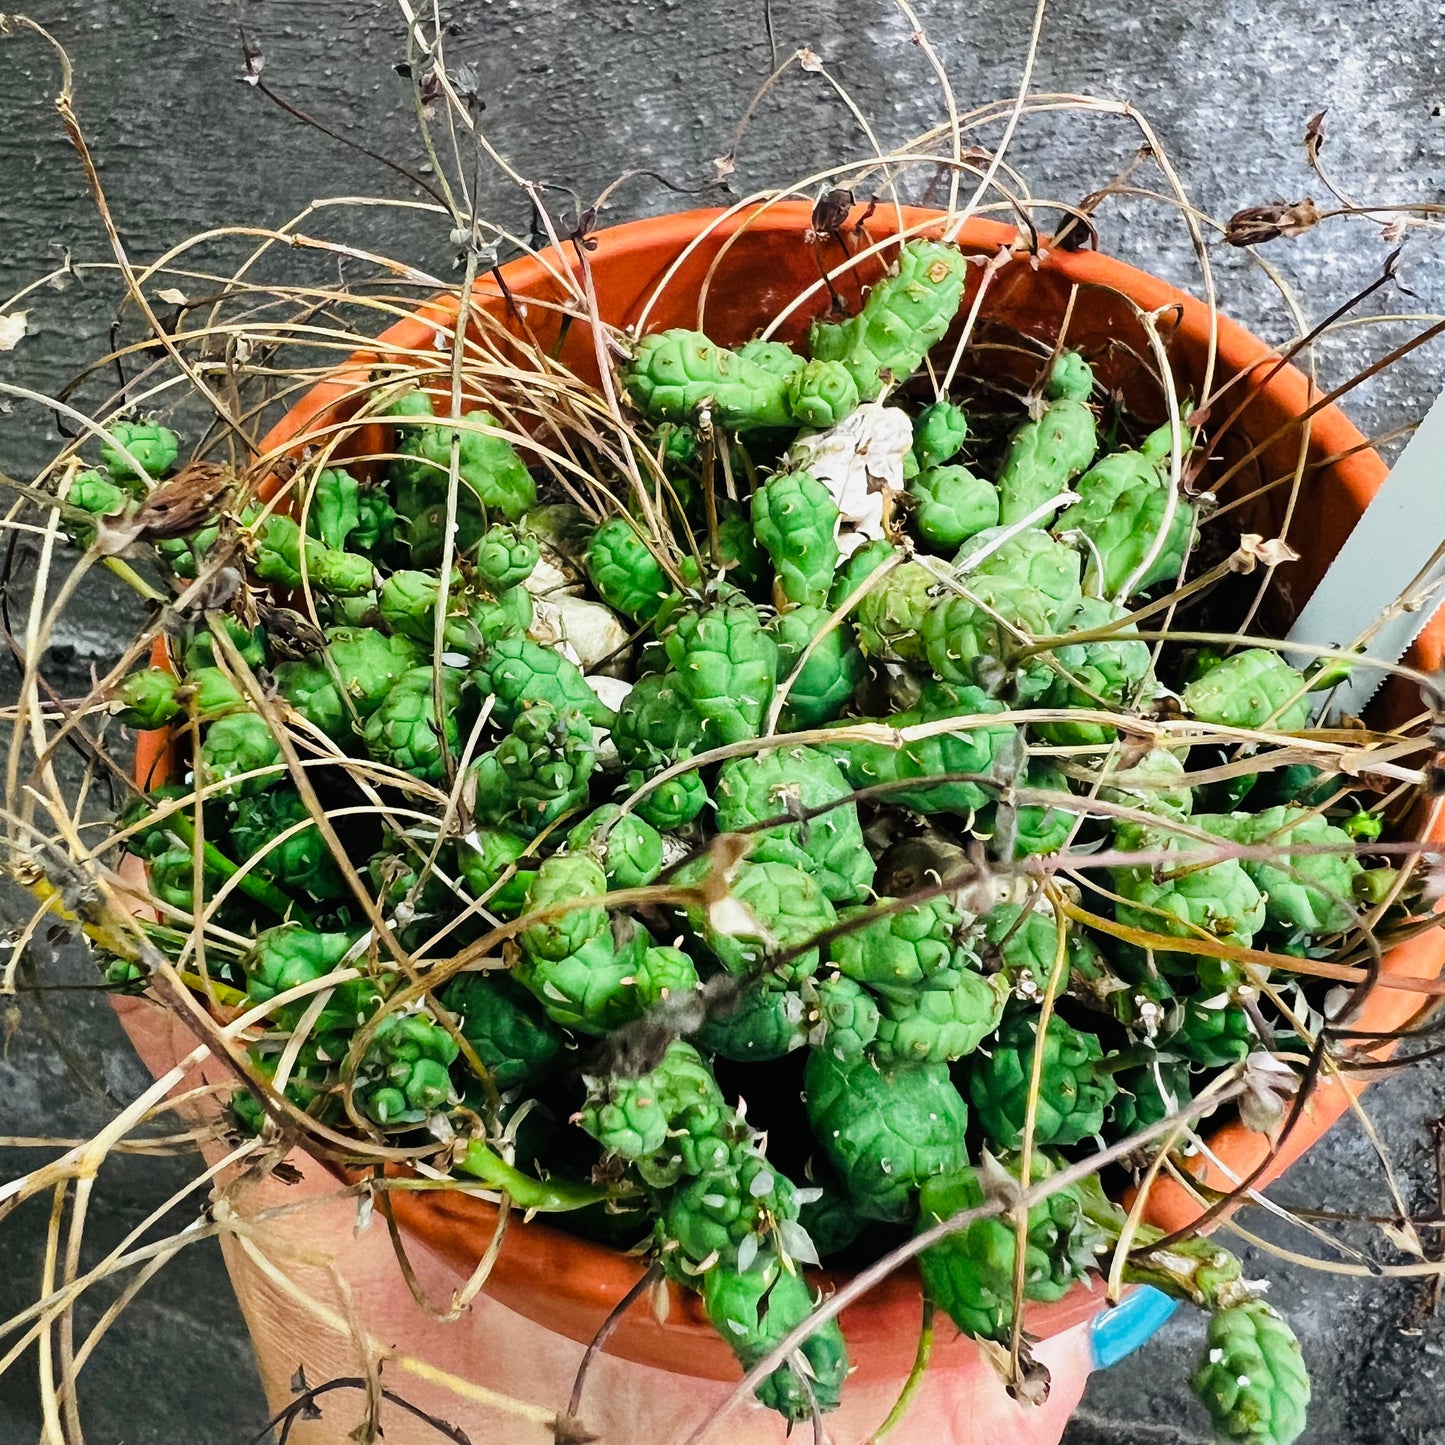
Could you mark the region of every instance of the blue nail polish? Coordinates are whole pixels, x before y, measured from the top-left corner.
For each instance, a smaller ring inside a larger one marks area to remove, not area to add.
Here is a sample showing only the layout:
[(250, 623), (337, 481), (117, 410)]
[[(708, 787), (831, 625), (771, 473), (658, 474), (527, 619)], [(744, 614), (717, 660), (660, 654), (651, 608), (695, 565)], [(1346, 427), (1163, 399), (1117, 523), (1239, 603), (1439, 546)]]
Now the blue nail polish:
[(1092, 1326), (1092, 1339), (1096, 1368), (1110, 1367), (1139, 1348), (1155, 1334), (1175, 1311), (1179, 1303), (1151, 1286), (1143, 1286), (1133, 1290), (1116, 1306), (1103, 1310), (1095, 1319)]

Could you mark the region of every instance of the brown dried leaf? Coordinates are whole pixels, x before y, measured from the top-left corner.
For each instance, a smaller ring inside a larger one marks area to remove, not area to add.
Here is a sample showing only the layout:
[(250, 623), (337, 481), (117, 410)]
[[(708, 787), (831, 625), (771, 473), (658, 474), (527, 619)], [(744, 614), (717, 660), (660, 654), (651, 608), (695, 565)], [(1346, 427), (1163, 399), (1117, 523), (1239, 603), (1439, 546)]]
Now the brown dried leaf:
[(1088, 214), (1070, 214), (1065, 217), (1064, 222), (1048, 243), (1049, 249), (1076, 251), (1086, 248), (1093, 250), (1098, 250), (1099, 236), (1096, 226)]
[(317, 652), (325, 646), (325, 636), (318, 627), (302, 614), (294, 610), (273, 605), (263, 599), (257, 599), (258, 619), (266, 630), (271, 647), (278, 657), (287, 660), (300, 660)]
[(1290, 1104), (1300, 1085), (1300, 1078), (1288, 1065), (1281, 1062), (1271, 1053), (1257, 1051), (1249, 1055), (1243, 1071), (1246, 1088), (1239, 1105), (1240, 1121), (1251, 1131), (1269, 1135), (1283, 1122)]
[(1244, 208), (1231, 216), (1222, 238), (1227, 244), (1237, 247), (1250, 247), (1284, 237), (1294, 237), (1312, 228), (1319, 221), (1319, 213), (1311, 197), (1293, 203), (1279, 202)]
[(854, 204), (854, 195), (850, 190), (835, 188), (826, 192), (815, 202), (811, 219), (811, 229), (819, 238), (843, 230)]
[(1305, 131), (1304, 141), (1309, 161), (1313, 164), (1317, 159), (1325, 140), (1324, 122), (1327, 110), (1323, 109), (1310, 118)]
[(819, 74), (823, 72), (823, 63), (821, 57), (809, 47), (802, 47), (796, 54), (800, 66), (806, 73)]
[(1297, 560), (1300, 554), (1289, 544), (1280, 538), (1265, 539), (1261, 534), (1246, 533), (1241, 535), (1238, 548), (1230, 557), (1227, 564), (1230, 570), (1236, 573), (1247, 575), (1253, 572), (1258, 564), (1273, 567)]
[(138, 536), (153, 541), (185, 536), (211, 521), (220, 502), (233, 489), (235, 477), (229, 468), (206, 462), (193, 462), (184, 467), (175, 477), (155, 488), (147, 497), (133, 517)]
[(1427, 1257), (1419, 1237), (1412, 1222), (1406, 1218), (1393, 1223), (1383, 1221), (1379, 1226), (1381, 1231), (1394, 1247), (1402, 1253), (1422, 1260)]

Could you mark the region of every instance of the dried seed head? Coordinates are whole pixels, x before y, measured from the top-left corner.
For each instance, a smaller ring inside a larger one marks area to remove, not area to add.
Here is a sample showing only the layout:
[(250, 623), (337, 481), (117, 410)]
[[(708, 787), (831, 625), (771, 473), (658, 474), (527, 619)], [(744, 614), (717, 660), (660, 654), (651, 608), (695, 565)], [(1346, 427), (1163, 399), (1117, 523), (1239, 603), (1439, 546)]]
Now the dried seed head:
[(1226, 226), (1223, 237), (1227, 244), (1238, 247), (1249, 247), (1284, 237), (1294, 237), (1312, 228), (1321, 219), (1313, 200), (1307, 197), (1295, 203), (1278, 202), (1241, 209), (1232, 216)]

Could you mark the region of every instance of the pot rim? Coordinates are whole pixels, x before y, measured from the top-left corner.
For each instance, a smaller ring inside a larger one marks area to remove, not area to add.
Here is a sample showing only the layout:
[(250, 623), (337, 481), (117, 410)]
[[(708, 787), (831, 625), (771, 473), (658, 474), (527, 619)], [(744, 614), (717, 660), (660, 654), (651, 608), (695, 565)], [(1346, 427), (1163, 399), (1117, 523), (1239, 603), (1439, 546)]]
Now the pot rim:
[[(486, 1291), (509, 1308), (580, 1342), (586, 1342), (643, 1273), (635, 1257), (538, 1222), (512, 1219)], [(1054, 250), (1037, 257), (1037, 267), (1077, 284), (1121, 292), (1145, 311), (1178, 308), (1176, 332), (1203, 346), (1214, 330), (1221, 377), (1273, 367), (1256, 389), (1296, 416), (1318, 397), (1307, 378), (1251, 332), (1159, 278), (1099, 252)], [(676, 257), (709, 234), (729, 244), (743, 232), (798, 234), (812, 222), (807, 202), (774, 201), (727, 209), (697, 209), (626, 223), (594, 232), (593, 270), (620, 263), (661, 280)], [(422, 303), (301, 396), (263, 438), (260, 455), (279, 459), (298, 434), (355, 396), (358, 382), (387, 353), (426, 350), (455, 323), (459, 297), (449, 293)], [(651, 1309), (632, 1309), (609, 1338), (608, 1353), (692, 1377), (736, 1379), (739, 1367), (691, 1293), (670, 1284), (667, 1324), (658, 1324)], [(1256, 1189), (1276, 1179), (1350, 1107), (1364, 1085), (1336, 1079), (1322, 1082), (1292, 1133), (1274, 1153), (1269, 1140), (1233, 1120), (1212, 1131), (1197, 1176), (1212, 1188), (1227, 1189), (1257, 1170)], [(896, 1272), (840, 1317), (858, 1372), (866, 1377), (906, 1373), (912, 1359), (921, 1298), (916, 1271), (910, 1266)], [(392, 1194), (397, 1217), (428, 1247), (465, 1270), (479, 1258), (496, 1219), (496, 1207), (461, 1191)], [(1334, 494), (1356, 519), (1388, 474), (1384, 463), (1338, 406), (1318, 411), (1309, 422), (1311, 451), (1329, 459)], [(499, 311), (512, 298), (558, 294), (556, 269), (580, 276), (577, 260), (550, 251), (514, 259), (500, 269), (507, 293), (489, 276), (473, 289), (476, 304)], [(1433, 931), (1390, 949), (1383, 961), (1384, 974), (1434, 979), (1445, 969), (1445, 933)], [(1028, 1307), (1028, 1329), (1039, 1338), (1054, 1335), (1097, 1314), (1104, 1298), (1079, 1285), (1057, 1303)], [(1358, 1028), (1383, 1034), (1400, 1028), (1428, 1002), (1426, 995), (1374, 988), (1360, 1011)], [(1143, 1218), (1171, 1232), (1194, 1223), (1204, 1211), (1191, 1190), (1166, 1178), (1152, 1188)], [(910, 234), (940, 232), (946, 215), (917, 207), (881, 208), (866, 229), (871, 243), (897, 236), (896, 216)], [(987, 255), (1012, 247), (1020, 234), (1011, 226), (975, 217), (956, 238), (965, 249)], [(167, 747), (166, 733), (138, 737), (137, 777), (151, 776)], [(935, 1360), (973, 1358), (974, 1343), (962, 1335), (936, 1341)], [(1445, 645), (1444, 613), (1432, 622), (1417, 647)], [(1445, 841), (1445, 822), (1437, 815), (1428, 837)], [(273, 476), (258, 491), (267, 500), (280, 485)]]

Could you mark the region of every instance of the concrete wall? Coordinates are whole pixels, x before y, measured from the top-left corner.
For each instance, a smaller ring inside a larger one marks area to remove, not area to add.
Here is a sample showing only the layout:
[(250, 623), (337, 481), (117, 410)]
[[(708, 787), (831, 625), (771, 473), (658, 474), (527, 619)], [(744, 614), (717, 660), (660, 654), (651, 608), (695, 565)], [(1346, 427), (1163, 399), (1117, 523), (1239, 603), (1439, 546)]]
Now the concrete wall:
[[(410, 167), (423, 163), (406, 90), (390, 68), (401, 56), (400, 24), (387, 0), (254, 0), (237, 7), (183, 0), (35, 0), (34, 13), (68, 49), (76, 67), (76, 102), (126, 247), (142, 259), (207, 226), (279, 223), (319, 196), (408, 193), (383, 168), (289, 119), (240, 82), (239, 9), (266, 58), (265, 79), (297, 104)], [(1329, 106), (1328, 158), (1348, 192), (1365, 199), (1437, 199), (1441, 182), (1442, 32), (1433, 1), (1227, 0), (1217, 6), (1113, 0), (1056, 0), (1046, 23), (1034, 88), (1130, 99), (1150, 119), (1198, 206), (1216, 216), (1275, 197), (1326, 196), (1306, 170), (1299, 142), (1308, 116)], [(491, 135), (522, 172), (592, 195), (626, 168), (646, 167), (685, 187), (703, 185), (770, 61), (762, 5), (693, 0), (584, 0), (577, 4), (463, 0), (449, 7), (458, 49), (477, 65)], [(84, 1402), (95, 1441), (239, 1443), (255, 1430), (263, 1409), (215, 1255), (199, 1248), (171, 1267), (126, 1316), (88, 1370)], [(1311, 1439), (1329, 1445), (1439, 1441), (1439, 1326), (1430, 1316), (1410, 1331), (1417, 1289), (1270, 1265), (1280, 1300), (1300, 1326), (1320, 1387)], [(103, 236), (53, 109), (54, 58), (31, 38), (0, 40), (0, 299), (61, 259), (105, 260)], [(0, 1133), (71, 1136), (98, 1124), (140, 1081), (102, 1001), (74, 991), (27, 993), (7, 1018), (0, 1068)], [(940, 99), (901, 14), (882, 0), (774, 0), (772, 18), (780, 53), (804, 44), (821, 54), (890, 145), (940, 117)], [(1204, 1438), (1183, 1382), (1199, 1336), (1195, 1321), (1178, 1321), (1140, 1358), (1095, 1381), (1069, 1440), (1129, 1445)], [(964, 107), (1014, 91), (1031, 15), (1018, 0), (919, 0), (918, 7)], [(738, 154), (738, 188), (778, 182), (858, 142), (852, 122), (820, 79), (794, 74), (758, 115)], [(103, 273), (87, 272), (33, 311), (34, 333), (0, 362), (0, 377), (52, 390), (103, 345), (116, 294)], [(1025, 125), (1011, 155), (1038, 195), (1075, 199), (1109, 180), (1138, 142), (1128, 125), (1072, 118)], [(1291, 278), (1307, 316), (1319, 318), (1378, 270), (1387, 247), (1367, 226), (1327, 227), (1261, 254)], [(1380, 1086), (1370, 1102), (1382, 1134), (1398, 1158), (1412, 1209), (1428, 1213), (1433, 1166), (1422, 1121), (1439, 1112), (1440, 1071), (1429, 1066)], [(1357, 1127), (1345, 1127), (1278, 1190), (1284, 1202), (1390, 1209), (1371, 1151)], [(1101, 218), (1107, 248), (1184, 281), (1192, 257), (1177, 223), (1162, 235), (1149, 208), (1127, 201)], [(186, 1165), (125, 1160), (108, 1176), (96, 1214), (95, 1241), (111, 1240), (185, 1175)], [(1351, 409), (1367, 430), (1384, 430), (1415, 415), (1441, 379), (1438, 351), (1362, 391)], [(446, 265), (445, 222), (376, 211), (336, 227), (379, 251)], [(76, 677), (117, 650), (127, 617), (114, 598), (98, 591), (76, 612), (56, 662)], [(1268, 284), (1247, 255), (1216, 249), (1229, 310), (1268, 335), (1282, 334)], [(23, 473), (55, 444), (45, 414), (0, 408), (0, 470)], [(1418, 294), (1381, 297), (1382, 309), (1445, 310), (1445, 284), (1428, 235), (1411, 238), (1401, 279)], [(31, 1298), (39, 1258), (9, 1254), (44, 1223), (37, 1213), (6, 1226), (0, 1316)], [(36, 1431), (33, 1381), (22, 1368), (0, 1385), (0, 1442), (32, 1440)], [(607, 220), (676, 208), (674, 194), (642, 178), (623, 189)], [(1359, 330), (1321, 354), (1324, 379), (1344, 377), (1384, 341)], [(37, 959), (43, 981), (89, 981), (86, 965), (63, 952)], [(488, 214), (524, 226), (525, 209), (494, 185)]]

